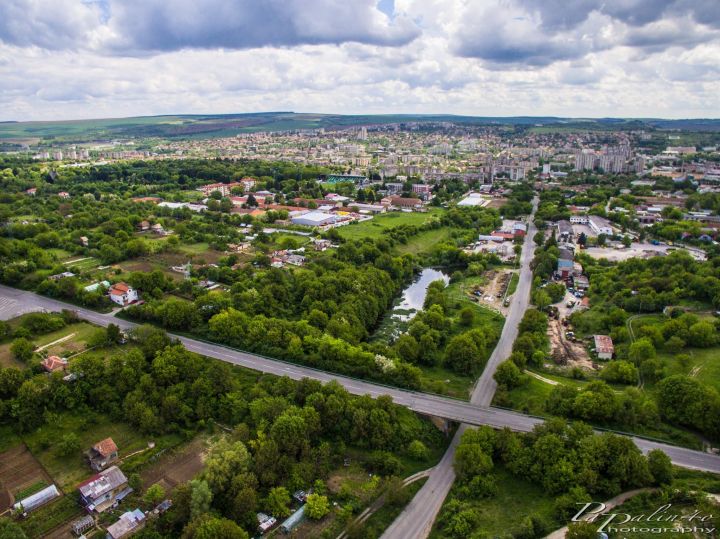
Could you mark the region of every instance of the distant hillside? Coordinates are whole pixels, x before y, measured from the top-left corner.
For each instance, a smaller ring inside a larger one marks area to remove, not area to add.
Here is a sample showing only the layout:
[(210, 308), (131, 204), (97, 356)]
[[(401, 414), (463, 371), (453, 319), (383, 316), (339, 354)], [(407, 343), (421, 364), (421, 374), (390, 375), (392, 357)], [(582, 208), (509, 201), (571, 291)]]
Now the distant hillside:
[(600, 119), (581, 119), (550, 117), (483, 117), (444, 115), (337, 115), (283, 112), (259, 113), (216, 115), (177, 115), (47, 122), (0, 122), (0, 141), (10, 142), (33, 141), (83, 142), (130, 138), (154, 137), (169, 138), (223, 137), (245, 132), (298, 130), (324, 128), (330, 130), (347, 128), (360, 125), (371, 125), (414, 122), (453, 122), (458, 124), (556, 128), (561, 131), (580, 130), (649, 129), (705, 131), (720, 131), (720, 119), (688, 119), (684, 120), (604, 118)]

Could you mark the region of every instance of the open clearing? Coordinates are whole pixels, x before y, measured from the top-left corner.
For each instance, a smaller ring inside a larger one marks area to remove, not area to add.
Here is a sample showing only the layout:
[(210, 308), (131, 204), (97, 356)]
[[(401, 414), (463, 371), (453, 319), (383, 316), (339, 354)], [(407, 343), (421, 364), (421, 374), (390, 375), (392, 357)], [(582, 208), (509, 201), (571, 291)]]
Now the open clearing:
[(547, 333), (550, 340), (552, 358), (556, 364), (571, 367), (579, 367), (588, 370), (596, 370), (591, 358), (585, 347), (582, 343), (569, 340), (566, 336), (566, 329), (558, 319), (549, 319)]
[(446, 227), (436, 229), (428, 230), (420, 233), (409, 238), (407, 243), (397, 245), (396, 249), (399, 254), (410, 254), (417, 255), (421, 253), (430, 251), (434, 246), (443, 242), (452, 237), (453, 229)]
[(431, 209), (427, 212), (400, 212), (394, 211), (376, 215), (371, 219), (355, 224), (339, 227), (337, 229), (342, 238), (355, 240), (368, 237), (373, 238), (377, 238), (381, 236), (384, 230), (389, 229), (403, 225), (421, 225), (436, 218), (443, 211), (439, 209)]
[(635, 258), (650, 258), (656, 256), (664, 256), (675, 250), (686, 250), (694, 258), (698, 260), (705, 260), (706, 256), (704, 252), (698, 249), (688, 249), (664, 245), (655, 245), (648, 243), (633, 243), (631, 247), (627, 248), (619, 249), (608, 247), (590, 247), (581, 251), (598, 260), (604, 258), (610, 261), (616, 262), (623, 261)]
[(179, 484), (189, 481), (198, 475), (204, 466), (204, 462), (209, 446), (207, 438), (203, 436), (198, 436), (188, 444), (176, 451), (158, 458), (156, 462), (143, 470), (140, 475), (145, 489), (158, 482), (168, 493)]
[(490, 270), (485, 272), (482, 277), (465, 279), (459, 285), (459, 291), (463, 298), (483, 306), (499, 312), (505, 316), (509, 308), (503, 305), (503, 302), (513, 276), (515, 272), (511, 270), (502, 270)]

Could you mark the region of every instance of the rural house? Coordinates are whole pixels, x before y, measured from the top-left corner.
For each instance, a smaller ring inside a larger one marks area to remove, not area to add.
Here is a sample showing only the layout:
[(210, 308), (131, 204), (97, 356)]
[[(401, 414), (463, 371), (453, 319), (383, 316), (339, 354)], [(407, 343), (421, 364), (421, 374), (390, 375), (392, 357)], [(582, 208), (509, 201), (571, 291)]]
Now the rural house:
[(101, 513), (114, 506), (121, 500), (134, 490), (129, 486), (127, 478), (117, 466), (113, 466), (91, 477), (78, 486), (82, 503), (90, 513), (94, 512)]
[(99, 472), (118, 460), (118, 449), (112, 438), (106, 438), (93, 446), (86, 452), (86, 456), (92, 469)]
[(117, 304), (122, 306), (126, 306), (134, 302), (138, 301), (139, 298), (136, 290), (135, 290), (125, 283), (121, 282), (113, 285), (109, 288), (109, 295), (111, 300)]
[(608, 360), (612, 359), (614, 353), (614, 349), (613, 342), (611, 337), (606, 335), (594, 335), (595, 348), (598, 358), (604, 360)]
[(128, 511), (122, 514), (117, 522), (107, 527), (107, 539), (121, 539), (130, 536), (144, 527), (146, 518), (144, 513), (139, 508), (132, 511)]
[(41, 365), (46, 371), (50, 373), (66, 369), (68, 364), (68, 360), (55, 355), (52, 355), (47, 357), (42, 361)]

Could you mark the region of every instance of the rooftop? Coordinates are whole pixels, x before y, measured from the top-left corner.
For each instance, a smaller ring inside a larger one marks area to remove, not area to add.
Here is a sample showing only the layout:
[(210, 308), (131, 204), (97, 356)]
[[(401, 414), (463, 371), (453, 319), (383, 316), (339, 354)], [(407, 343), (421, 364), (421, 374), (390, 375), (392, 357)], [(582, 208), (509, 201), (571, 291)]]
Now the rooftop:
[(114, 489), (126, 483), (127, 479), (121, 470), (117, 466), (113, 466), (91, 477), (79, 485), (79, 490), (83, 497), (93, 500)]

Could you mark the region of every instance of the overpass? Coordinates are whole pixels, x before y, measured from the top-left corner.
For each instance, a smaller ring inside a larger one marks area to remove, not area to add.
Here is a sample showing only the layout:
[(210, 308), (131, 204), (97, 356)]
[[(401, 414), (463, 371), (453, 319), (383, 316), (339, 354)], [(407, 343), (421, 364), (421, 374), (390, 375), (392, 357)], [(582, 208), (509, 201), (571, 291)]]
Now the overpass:
[[(509, 428), (514, 431), (527, 432), (544, 420), (517, 412), (480, 405), (443, 396), (386, 386), (286, 362), (191, 338), (171, 334), (189, 350), (202, 355), (243, 367), (279, 376), (285, 376), (297, 380), (307, 378), (326, 383), (334, 380), (342, 385), (352, 394), (377, 396), (390, 395), (394, 402), (422, 414), (437, 416), (469, 425), (487, 425), (497, 428)], [(8, 319), (29, 311), (60, 311), (64, 309), (75, 311), (80, 318), (97, 325), (105, 327), (113, 323), (124, 329), (132, 329), (139, 324), (116, 318), (110, 314), (100, 313), (33, 293), (0, 285), (0, 319)], [(676, 465), (694, 469), (720, 473), (720, 456), (648, 440), (632, 437), (636, 444), (645, 452), (654, 449), (663, 449)]]

